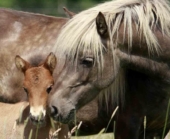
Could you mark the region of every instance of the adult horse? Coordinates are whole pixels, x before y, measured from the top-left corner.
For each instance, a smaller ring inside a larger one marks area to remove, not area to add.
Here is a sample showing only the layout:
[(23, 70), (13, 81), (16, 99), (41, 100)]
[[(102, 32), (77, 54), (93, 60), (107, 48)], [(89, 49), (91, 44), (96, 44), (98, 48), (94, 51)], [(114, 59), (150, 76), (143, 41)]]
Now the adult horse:
[[(118, 0), (114, 1), (108, 2), (82, 12), (76, 15), (66, 23), (58, 37), (55, 49), (57, 56), (61, 55), (62, 61), (60, 65), (61, 71), (57, 79), (54, 89), (50, 94), (49, 103), (51, 107), (53, 119), (66, 123), (74, 119), (74, 111), (79, 109), (92, 100), (102, 91), (106, 100), (109, 111), (113, 111), (118, 104), (120, 107), (116, 117), (116, 139), (137, 139), (141, 134), (142, 125), (145, 114), (147, 118), (146, 132), (147, 130), (148, 132), (147, 136), (155, 134), (161, 135), (164, 125), (168, 102), (170, 96), (169, 89), (169, 79), (170, 75), (169, 64), (169, 58), (170, 49), (169, 45), (170, 29), (170, 20), (166, 17), (170, 16), (170, 10), (168, 2), (165, 0)], [(170, 127), (169, 120), (167, 124), (167, 129)], [(64, 65), (62, 62), (65, 60)]]

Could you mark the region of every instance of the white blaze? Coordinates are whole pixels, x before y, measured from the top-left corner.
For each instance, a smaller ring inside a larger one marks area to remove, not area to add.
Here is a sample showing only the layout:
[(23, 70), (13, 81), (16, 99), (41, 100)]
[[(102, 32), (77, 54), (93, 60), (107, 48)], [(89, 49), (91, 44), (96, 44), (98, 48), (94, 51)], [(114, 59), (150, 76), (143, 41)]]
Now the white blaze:
[(32, 116), (37, 117), (41, 115), (41, 113), (44, 118), (46, 114), (46, 110), (42, 107), (44, 106), (32, 107), (31, 105), (30, 110), (30, 112)]

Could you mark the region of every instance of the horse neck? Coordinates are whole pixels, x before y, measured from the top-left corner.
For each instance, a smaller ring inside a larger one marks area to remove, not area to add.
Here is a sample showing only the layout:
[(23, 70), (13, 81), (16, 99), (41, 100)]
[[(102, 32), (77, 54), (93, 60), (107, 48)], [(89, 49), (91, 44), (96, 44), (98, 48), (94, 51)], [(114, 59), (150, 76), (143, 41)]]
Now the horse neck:
[[(157, 44), (160, 49), (157, 51), (154, 49), (151, 51), (149, 47), (144, 38), (140, 36), (139, 32), (136, 28), (136, 27), (133, 22), (132, 25), (132, 39), (131, 37), (132, 42), (132, 46), (129, 46), (129, 41), (128, 39), (129, 35), (125, 34), (124, 33), (124, 23), (121, 23), (118, 34), (118, 44), (117, 48), (126, 53), (130, 55), (135, 55), (143, 57), (147, 57), (149, 59), (159, 62), (159, 61), (164, 62), (168, 64), (170, 56), (170, 49), (169, 45), (170, 41), (168, 34), (163, 33), (155, 24), (155, 26), (152, 30), (152, 32), (154, 35), (156, 39), (158, 44)], [(114, 37), (113, 40), (115, 39)]]
[[(116, 38), (117, 39), (119, 40), (117, 48), (122, 54), (124, 54), (119, 57), (121, 62), (123, 61), (123, 65), (124, 63), (128, 63), (124, 65), (128, 64), (132, 67), (130, 68), (135, 70), (137, 69), (142, 72), (146, 70), (150, 71), (145, 75), (152, 73), (158, 75), (165, 77), (165, 76), (170, 77), (169, 69), (167, 66), (169, 63), (170, 53), (168, 45), (170, 42), (169, 37), (161, 32), (159, 31), (161, 30), (156, 29), (153, 31), (155, 35), (162, 50), (161, 50), (159, 54), (157, 52), (151, 53), (147, 50), (149, 50), (147, 45), (145, 41), (140, 38), (138, 33), (137, 32), (136, 27), (133, 26), (132, 47), (129, 47), (129, 41), (127, 36), (124, 36), (124, 31), (123, 33), (124, 28), (123, 23), (122, 23), (119, 30), (118, 38)], [(112, 106), (119, 105), (123, 105), (125, 92), (125, 67), (123, 67), (123, 68), (118, 74), (115, 81), (110, 86), (103, 90), (101, 92), (98, 98), (100, 103), (101, 104), (105, 103), (105, 105), (108, 111), (110, 108), (110, 103)], [(115, 39), (115, 38), (113, 38), (114, 41)], [(166, 75), (164, 74), (167, 73)]]

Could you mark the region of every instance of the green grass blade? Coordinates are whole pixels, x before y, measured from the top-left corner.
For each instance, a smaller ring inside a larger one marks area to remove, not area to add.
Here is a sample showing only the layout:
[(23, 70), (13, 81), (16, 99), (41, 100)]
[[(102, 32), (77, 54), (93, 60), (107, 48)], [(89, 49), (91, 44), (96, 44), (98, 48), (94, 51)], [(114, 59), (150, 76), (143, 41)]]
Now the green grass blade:
[(167, 124), (169, 112), (170, 106), (170, 98), (169, 100), (167, 109), (166, 116), (165, 123), (163, 131), (162, 138), (163, 139), (165, 135), (165, 132)]
[(27, 139), (32, 139), (32, 131), (33, 133), (32, 128), (29, 135), (29, 138)]
[(105, 130), (106, 133), (107, 131), (107, 130), (113, 118), (119, 107), (117, 106), (115, 110), (114, 110), (110, 119)]

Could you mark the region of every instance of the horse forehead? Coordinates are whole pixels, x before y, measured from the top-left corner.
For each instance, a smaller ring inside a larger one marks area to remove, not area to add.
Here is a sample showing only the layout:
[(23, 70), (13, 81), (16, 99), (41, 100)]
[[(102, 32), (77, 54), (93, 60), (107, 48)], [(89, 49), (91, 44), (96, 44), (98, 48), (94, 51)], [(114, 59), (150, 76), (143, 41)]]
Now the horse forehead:
[(51, 77), (50, 71), (47, 70), (47, 69), (40, 67), (35, 67), (28, 69), (25, 74), (25, 81), (31, 82), (33, 84), (40, 84), (38, 83), (46, 82), (52, 80), (52, 75)]

